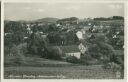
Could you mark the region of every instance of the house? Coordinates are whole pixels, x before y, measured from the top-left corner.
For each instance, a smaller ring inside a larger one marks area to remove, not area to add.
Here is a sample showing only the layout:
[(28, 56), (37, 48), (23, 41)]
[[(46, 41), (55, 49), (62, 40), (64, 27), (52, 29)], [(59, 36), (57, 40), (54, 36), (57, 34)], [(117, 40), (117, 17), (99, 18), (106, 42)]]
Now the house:
[(117, 38), (117, 35), (113, 35), (113, 38)]
[(27, 31), (31, 31), (31, 28), (29, 27), (27, 27)]
[(71, 56), (75, 56), (76, 58), (80, 59), (81, 55), (81, 53), (77, 45), (71, 45), (67, 46), (59, 46), (59, 47), (62, 52), (63, 53), (64, 53), (66, 58)]
[(56, 24), (57, 28), (58, 27), (62, 26), (60, 24)]
[(26, 27), (28, 28), (26, 29), (28, 34), (32, 34), (33, 32), (30, 27)]
[(82, 54), (84, 54), (87, 50), (87, 49), (81, 42), (78, 46), (79, 49)]
[(83, 39), (83, 33), (80, 31), (79, 30), (76, 34), (79, 40)]
[(28, 37), (24, 37), (24, 39), (28, 39)]
[(87, 24), (90, 26), (93, 24), (89, 23)]
[(6, 36), (11, 34), (13, 33), (5, 33), (4, 35)]
[(26, 24), (28, 28), (30, 28), (30, 24)]
[(47, 38), (47, 34), (42, 34), (41, 37), (45, 39)]

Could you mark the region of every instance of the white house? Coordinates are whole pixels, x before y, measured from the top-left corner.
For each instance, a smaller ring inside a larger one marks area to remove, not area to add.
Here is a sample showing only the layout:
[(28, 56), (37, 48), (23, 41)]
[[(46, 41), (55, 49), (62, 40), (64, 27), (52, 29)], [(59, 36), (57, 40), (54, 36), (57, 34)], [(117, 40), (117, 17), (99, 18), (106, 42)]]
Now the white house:
[(60, 24), (56, 24), (57, 27), (62, 26)]
[(81, 42), (78, 46), (79, 49), (82, 54), (84, 54), (87, 50), (85, 46), (84, 46)]
[(32, 29), (29, 27), (26, 29), (29, 31)]
[(66, 55), (66, 57), (73, 56), (74, 56), (79, 59), (80, 59), (80, 57), (81, 53), (79, 52), (74, 52), (72, 53), (65, 53)]
[(69, 46), (60, 46), (60, 50), (63, 51), (61, 52), (65, 54), (65, 57), (75, 56), (76, 58), (80, 59), (81, 55), (81, 53), (77, 45), (71, 45)]
[(83, 39), (83, 33), (80, 31), (79, 30), (76, 34), (79, 40)]
[(26, 24), (29, 29), (30, 25), (31, 24)]

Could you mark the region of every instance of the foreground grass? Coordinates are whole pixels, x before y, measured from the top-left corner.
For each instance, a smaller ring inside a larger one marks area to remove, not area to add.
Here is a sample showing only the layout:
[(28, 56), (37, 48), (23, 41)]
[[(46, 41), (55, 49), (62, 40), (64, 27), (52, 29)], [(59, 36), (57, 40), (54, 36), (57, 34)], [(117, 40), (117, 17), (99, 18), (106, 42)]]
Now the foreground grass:
[[(6, 67), (5, 70), (5, 77), (6, 79), (13, 78), (30, 78), (28, 79), (32, 78), (35, 79), (33, 78), (49, 79), (54, 79), (52, 78), (57, 79), (61, 78), (68, 79), (114, 79), (115, 77), (114, 73), (110, 70), (105, 70), (100, 67), (96, 66), (73, 66), (69, 67)], [(25, 76), (35, 76), (33, 77), (23, 77)], [(20, 77), (15, 77), (15, 76), (19, 76)], [(38, 77), (38, 76), (42, 76), (43, 77)], [(50, 77), (53, 76), (55, 77)], [(60, 76), (62, 77), (57, 77)], [(12, 74), (12, 78), (11, 76)]]
[(7, 63), (6, 64), (8, 65), (5, 65), (4, 75), (5, 79), (12, 79), (10, 78), (17, 79), (115, 79), (115, 75), (112, 70), (108, 69), (103, 69), (102, 66), (99, 65), (85, 66), (74, 64), (69, 63), (62, 61), (51, 60), (40, 58), (26, 58), (26, 63), (20, 66), (15, 66), (15, 64), (11, 64), (11, 63), (13, 60), (13, 58), (9, 58)]
[[(75, 64), (70, 63), (62, 61), (56, 60), (51, 60), (42, 58), (34, 57), (25, 57), (23, 61), (20, 66), (33, 67), (45, 67), (43, 66), (48, 67), (57, 67), (55, 66), (59, 67), (57, 66), (61, 67), (62, 65), (62, 67), (66, 66), (70, 66), (73, 65), (74, 67)], [(15, 64), (15, 58), (13, 57), (8, 57), (5, 61), (5, 67), (19, 66), (19, 64), (18, 66), (16, 62)]]

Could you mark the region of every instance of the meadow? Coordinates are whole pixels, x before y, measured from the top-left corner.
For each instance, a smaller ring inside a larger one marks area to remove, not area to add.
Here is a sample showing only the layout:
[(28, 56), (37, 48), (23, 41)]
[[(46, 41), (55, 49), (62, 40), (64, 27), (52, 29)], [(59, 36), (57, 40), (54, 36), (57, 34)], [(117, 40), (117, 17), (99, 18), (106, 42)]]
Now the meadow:
[[(7, 79), (12, 79), (10, 78), (17, 79), (114, 79), (116, 78), (114, 72), (110, 69), (103, 69), (101, 65), (93, 65), (89, 66), (73, 64), (62, 61), (52, 60), (45, 59), (39, 58), (28, 58), (27, 61), (28, 63), (29, 61), (29, 65), (25, 64), (21, 66), (5, 66), (4, 75), (6, 80)], [(30, 62), (31, 60), (31, 64)]]

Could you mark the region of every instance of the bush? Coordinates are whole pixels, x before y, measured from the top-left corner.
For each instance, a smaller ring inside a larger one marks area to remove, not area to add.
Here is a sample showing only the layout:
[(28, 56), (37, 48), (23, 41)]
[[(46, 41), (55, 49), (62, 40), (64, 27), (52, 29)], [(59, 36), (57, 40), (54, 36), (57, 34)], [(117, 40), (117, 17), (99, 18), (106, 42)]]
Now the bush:
[(51, 48), (47, 48), (47, 52), (45, 56), (45, 58), (50, 59), (61, 60), (62, 53), (60, 49), (57, 47), (49, 47)]
[(81, 56), (80, 63), (84, 65), (89, 65), (89, 61), (93, 58), (88, 54)]
[(12, 55), (11, 56), (7, 55), (5, 57), (5, 62), (6, 60), (5, 65), (8, 66), (9, 66), (9, 64), (16, 66), (20, 66), (24, 64), (26, 64), (25, 59), (25, 55), (23, 54), (25, 54), (24, 50), (25, 48), (25, 44), (21, 44), (17, 46), (15, 44), (11, 49), (10, 55), (11, 53)]
[(66, 58), (66, 61), (72, 63), (80, 63), (79, 59), (78, 59), (74, 56), (70, 56)]

